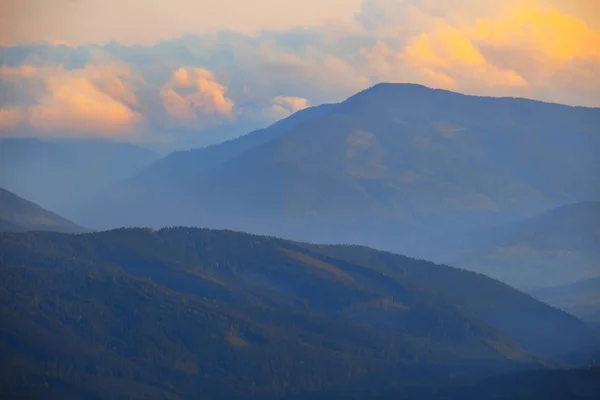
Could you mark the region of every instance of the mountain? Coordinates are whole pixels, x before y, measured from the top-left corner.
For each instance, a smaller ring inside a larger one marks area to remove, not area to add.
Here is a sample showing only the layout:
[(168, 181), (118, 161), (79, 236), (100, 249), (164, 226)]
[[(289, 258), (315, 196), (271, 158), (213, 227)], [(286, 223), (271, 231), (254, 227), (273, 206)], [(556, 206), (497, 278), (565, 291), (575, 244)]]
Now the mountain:
[(306, 122), (327, 114), (334, 105), (322, 105), (302, 110), (274, 124), (267, 129), (261, 129), (235, 139), (202, 148), (176, 152), (158, 160), (135, 176), (127, 179), (124, 185), (131, 185), (135, 187), (145, 188), (155, 186), (161, 187), (167, 184), (176, 189), (175, 183), (181, 183), (193, 179), (199, 174), (237, 157), (250, 149), (279, 138)]
[(191, 225), (242, 230), (310, 241), (367, 244), (375, 247), (410, 253), (412, 238), (443, 231), (489, 226), (514, 221), (561, 204), (600, 198), (600, 187), (598, 183), (600, 140), (600, 109), (557, 105), (522, 99), (476, 97), (409, 84), (380, 84), (339, 103), (315, 110), (304, 110), (299, 124), (291, 116), (284, 127), (276, 125), (235, 140), (198, 151), (173, 155), (151, 167), (127, 184), (132, 190), (112, 190), (81, 208), (81, 220), (93, 227)]
[(561, 286), (542, 289), (532, 292), (532, 295), (542, 301), (555, 307), (566, 311), (586, 321), (600, 325), (600, 277), (596, 278), (587, 279), (570, 284)]
[(42, 391), (45, 397), (76, 398), (190, 398), (200, 393), (207, 398), (245, 398), (315, 391), (321, 392), (372, 377), (406, 384), (479, 378), (504, 372), (558, 365), (566, 354), (594, 342), (593, 332), (581, 321), (487, 277), (465, 271), (356, 246), (318, 246), (228, 231), (182, 228), (156, 230), (128, 229), (78, 235), (42, 232), (0, 234), (0, 280), (4, 321), (0, 328), (0, 342), (3, 366), (11, 366), (0, 382), (3, 392), (25, 396)]
[(484, 398), (511, 400), (556, 400), (595, 399), (600, 396), (600, 367), (575, 370), (535, 371), (491, 378), (478, 383), (473, 387), (457, 389), (452, 394), (456, 400), (476, 400)]
[(455, 255), (451, 264), (482, 273), (521, 289), (531, 290), (564, 285), (589, 278), (600, 277), (600, 202), (583, 202), (559, 207), (524, 220), (518, 223), (491, 229), (474, 232), (459, 239), (463, 243), (469, 243), (470, 250), (461, 249), (465, 252), (461, 256)]
[[(193, 218), (194, 209), (185, 206), (191, 199), (184, 194), (186, 185), (192, 183), (200, 176), (227, 162), (236, 158), (251, 149), (282, 137), (291, 131), (308, 122), (327, 114), (335, 106), (326, 104), (302, 110), (274, 124), (268, 128), (255, 131), (237, 138), (203, 148), (174, 152), (156, 161), (138, 174), (109, 187), (102, 196), (85, 198), (73, 207), (77, 219), (102, 229), (126, 226), (143, 226), (154, 225), (159, 226), (176, 225), (175, 220), (183, 221)], [(164, 222), (156, 224), (156, 219)], [(189, 221), (181, 224), (190, 225)]]
[(469, 384), (453, 385), (423, 385), (415, 387), (405, 387), (401, 385), (381, 387), (367, 381), (341, 388), (337, 391), (321, 394), (313, 393), (305, 393), (289, 398), (296, 400), (341, 398), (349, 400), (354, 399), (364, 399), (393, 400), (401, 398), (420, 400), (479, 400), (484, 399), (509, 400), (596, 400), (600, 395), (600, 368), (596, 367), (565, 370), (545, 370), (531, 371), (502, 375), (480, 380)]
[(111, 185), (136, 174), (160, 157), (154, 152), (126, 143), (97, 140), (50, 140), (28, 139), (2, 139), (0, 143), (0, 186), (45, 207), (72, 218), (72, 206), (76, 199), (83, 199), (97, 191), (104, 190)]
[(77, 233), (82, 232), (85, 230), (64, 218), (18, 196), (6, 190), (0, 188), (0, 232), (48, 231), (52, 231), (68, 233)]

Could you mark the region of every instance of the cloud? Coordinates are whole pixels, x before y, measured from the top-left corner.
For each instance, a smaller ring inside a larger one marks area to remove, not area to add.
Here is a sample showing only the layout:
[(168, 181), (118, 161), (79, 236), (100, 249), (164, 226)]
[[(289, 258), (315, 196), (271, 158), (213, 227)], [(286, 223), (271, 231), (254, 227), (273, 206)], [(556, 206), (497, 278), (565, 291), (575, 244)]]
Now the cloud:
[(452, 89), (477, 84), (489, 87), (518, 86), (527, 86), (528, 84), (516, 71), (500, 67), (489, 62), (471, 40), (459, 30), (441, 22), (433, 32), (423, 34), (409, 41), (408, 45), (404, 48), (400, 56), (400, 60), (412, 65), (414, 69), (423, 71), (423, 79), (436, 86), (440, 86)]
[[(600, 88), (592, 77), (600, 60), (600, 34), (575, 15), (565, 13), (555, 6), (537, 1), (511, 1), (487, 3), (487, 10), (472, 14), (479, 7), (457, 7), (458, 1), (443, 2), (417, 1), (409, 3), (387, 0), (368, 0), (358, 18), (369, 32), (376, 29), (380, 38), (375, 45), (361, 49), (361, 54), (366, 62), (366, 69), (371, 75), (383, 80), (410, 81), (477, 94), (525, 96), (553, 101), (580, 98), (579, 104), (600, 105), (600, 94), (594, 102), (587, 93), (590, 83), (599, 94)], [(385, 27), (386, 22), (396, 24), (401, 21), (412, 21), (400, 31), (396, 30), (391, 34)], [(561, 86), (561, 94), (550, 88)]]
[(47, 80), (48, 91), (47, 95), (39, 99), (37, 104), (29, 108), (28, 124), (41, 130), (50, 131), (65, 130), (80, 133), (97, 133), (110, 135), (122, 133), (129, 133), (138, 121), (139, 115), (126, 105), (102, 90), (90, 80), (83, 77), (61, 76), (63, 77), (52, 77)]
[(23, 65), (16, 68), (2, 67), (0, 71), (0, 78), (24, 90), (17, 103), (7, 106), (23, 118), (31, 130), (54, 136), (86, 135), (91, 136), (116, 136), (133, 134), (135, 126), (140, 122), (141, 114), (134, 109), (138, 104), (133, 83), (138, 79), (132, 73), (129, 67), (120, 62), (102, 65), (90, 65), (80, 69), (68, 70), (61, 66), (47, 67), (38, 67), (30, 65)]
[[(527, 96), (554, 101), (596, 106), (600, 105), (600, 86), (598, 78), (594, 78), (600, 66), (600, 31), (593, 29), (580, 18), (563, 12), (556, 7), (536, 2), (523, 5), (519, 5), (492, 18), (481, 19), (472, 25), (464, 28), (465, 33), (486, 56), (489, 61), (503, 68), (517, 71), (529, 84), (532, 89), (527, 92)], [(595, 97), (588, 94), (590, 90), (597, 92)], [(561, 87), (560, 92), (554, 89)], [(580, 100), (573, 101), (574, 97)]]
[(552, 7), (519, 7), (503, 18), (483, 20), (476, 24), (476, 28), (474, 34), (475, 40), (483, 40), (490, 43), (500, 45), (515, 45), (519, 40), (528, 49), (539, 48), (542, 53), (553, 59), (564, 61), (578, 56), (600, 58), (600, 35), (586, 25), (583, 21), (572, 15), (565, 15)]
[(8, 108), (0, 108), (0, 131), (5, 130), (10, 130), (15, 128), (20, 122), (22, 117), (21, 113), (19, 109), (15, 107), (10, 107)]
[(573, 15), (564, 14), (552, 6), (543, 6), (539, 4), (532, 4), (517, 7), (494, 18), (482, 19), (465, 30), (471, 39), (484, 48), (500, 50), (511, 53), (530, 54), (535, 54), (535, 57), (530, 57), (528, 61), (535, 61), (537, 65), (551, 68), (569, 62), (574, 59), (586, 59), (590, 58), (600, 60), (600, 34), (591, 28), (582, 20)]
[(174, 72), (170, 80), (161, 88), (160, 95), (167, 113), (174, 119), (187, 122), (198, 121), (211, 116), (220, 116), (231, 117), (234, 105), (233, 101), (226, 96), (227, 88), (219, 83), (212, 72), (201, 68), (186, 68), (182, 67)]
[(311, 103), (305, 98), (289, 96), (277, 96), (272, 100), (272, 104), (271, 109), (275, 115), (275, 116), (284, 117), (309, 107)]
[[(123, 137), (138, 132), (175, 143), (205, 143), (202, 137), (241, 134), (248, 126), (265, 126), (308, 105), (339, 101), (380, 81), (417, 83), (479, 95), (520, 96), (571, 104), (600, 106), (600, 19), (592, 15), (600, 15), (600, 4), (595, 0), (352, 0), (324, 0), (323, 14), (317, 17), (313, 3), (286, 5), (278, 1), (202, 3), (213, 9), (214, 24), (234, 28), (242, 10), (255, 13), (267, 6), (275, 12), (286, 7), (306, 14), (281, 22), (249, 21), (256, 27), (278, 29), (258, 32), (243, 24), (237, 30), (172, 38), (177, 33), (206, 31), (210, 14), (188, 12), (202, 8), (199, 2), (176, 1), (170, 4), (151, 0), (134, 28), (127, 30), (117, 20), (114, 32), (100, 32), (106, 12), (100, 2), (93, 6), (98, 18), (90, 22), (90, 31), (82, 29), (85, 18), (70, 20), (65, 29), (77, 29), (89, 36), (75, 37), (71, 34), (45, 35), (45, 44), (3, 48), (0, 89), (0, 108), (13, 111), (3, 117), (12, 131), (28, 128), (46, 134), (117, 135)], [(84, 41), (98, 41), (111, 35), (121, 42), (98, 47), (81, 45)], [(149, 46), (129, 46), (122, 43), (152, 42), (160, 38), (171, 38)], [(232, 20), (223, 25), (217, 16), (229, 10)], [(148, 29), (149, 10), (154, 10), (153, 29)], [(55, 22), (51, 6), (40, 6)], [(204, 18), (195, 29), (190, 20)], [(64, 40), (79, 47), (56, 45)], [(96, 57), (97, 50), (109, 56)], [(178, 28), (172, 21), (184, 21)], [(332, 23), (319, 25), (322, 19)], [(336, 6), (342, 11), (335, 17)]]
[(129, 45), (136, 44), (153, 44), (188, 34), (201, 34), (223, 30), (233, 30), (250, 34), (265, 30), (283, 30), (295, 27), (305, 27), (318, 25), (331, 18), (350, 19), (363, 0), (306, 0), (301, 2), (274, 0), (221, 0), (217, 2), (210, 0), (146, 0), (142, 1), (126, 0), (95, 0), (77, 1), (55, 0), (30, 0), (8, 1), (1, 2), (0, 23), (0, 37), (2, 41), (15, 44), (55, 40), (60, 40), (78, 45), (91, 43), (104, 44), (113, 41)]

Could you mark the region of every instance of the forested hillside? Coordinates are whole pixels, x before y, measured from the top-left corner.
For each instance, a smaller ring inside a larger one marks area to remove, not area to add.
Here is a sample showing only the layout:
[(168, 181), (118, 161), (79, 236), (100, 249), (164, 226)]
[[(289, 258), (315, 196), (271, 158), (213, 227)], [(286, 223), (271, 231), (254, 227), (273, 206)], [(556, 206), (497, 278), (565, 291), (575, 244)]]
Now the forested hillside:
[[(1, 382), (8, 393), (25, 395), (39, 393), (65, 398), (157, 397), (186, 398), (201, 392), (209, 398), (285, 394), (314, 390), (323, 392), (376, 376), (387, 382), (392, 378), (385, 371), (395, 371), (392, 380), (415, 384), (414, 367), (419, 366), (419, 380), (430, 382), (479, 378), (512, 370), (559, 365), (564, 355), (593, 340), (593, 332), (580, 321), (486, 277), (447, 267), (354, 246), (316, 246), (226, 231), (176, 228), (160, 230), (130, 229), (79, 235), (38, 232), (0, 234), (0, 255), (4, 322), (0, 335), (4, 365), (12, 366)], [(449, 376), (438, 371), (450, 368), (455, 372)]]

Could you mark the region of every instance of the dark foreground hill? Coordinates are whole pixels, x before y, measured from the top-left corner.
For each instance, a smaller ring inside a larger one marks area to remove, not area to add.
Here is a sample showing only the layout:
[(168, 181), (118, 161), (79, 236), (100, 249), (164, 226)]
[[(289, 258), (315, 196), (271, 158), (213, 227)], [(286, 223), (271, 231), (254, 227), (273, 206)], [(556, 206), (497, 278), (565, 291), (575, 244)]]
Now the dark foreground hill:
[(355, 246), (315, 246), (233, 232), (182, 228), (160, 230), (130, 229), (79, 235), (42, 232), (0, 234), (0, 267), (3, 322), (0, 327), (1, 362), (5, 370), (1, 383), (4, 394), (61, 398), (142, 398), (227, 398), (293, 394), (309, 391), (326, 392), (370, 379), (388, 385), (429, 385), (467, 381), (507, 371), (555, 365), (566, 355), (593, 341), (593, 332), (581, 321), (489, 278), (473, 273)]
[(75, 233), (82, 232), (85, 230), (64, 218), (18, 196), (6, 190), (0, 188), (0, 232), (18, 232), (38, 230), (45, 231), (52, 231), (68, 233)]
[(304, 393), (289, 398), (295, 400), (314, 399), (318, 400), (331, 399), (366, 399), (389, 400), (403, 399), (426, 400), (581, 400), (595, 400), (600, 397), (600, 367), (569, 370), (551, 370), (531, 371), (488, 378), (471, 384), (455, 385), (425, 385), (413, 387), (403, 387), (399, 385), (391, 387), (379, 387), (372, 382), (368, 382), (325, 394), (311, 393)]

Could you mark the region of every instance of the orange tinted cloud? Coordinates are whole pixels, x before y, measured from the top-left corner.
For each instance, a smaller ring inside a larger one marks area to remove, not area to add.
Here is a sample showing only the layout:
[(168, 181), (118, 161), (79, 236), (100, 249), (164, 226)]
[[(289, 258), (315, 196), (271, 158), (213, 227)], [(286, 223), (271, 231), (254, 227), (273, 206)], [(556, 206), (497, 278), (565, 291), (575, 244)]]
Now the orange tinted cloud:
[(566, 62), (576, 57), (600, 59), (600, 34), (592, 29), (581, 19), (573, 15), (563, 14), (555, 6), (531, 5), (519, 6), (495, 18), (479, 20), (474, 26), (467, 29), (469, 36), (475, 41), (494, 46), (509, 47), (526, 51), (535, 51), (538, 56), (549, 62)]
[(15, 128), (20, 122), (22, 118), (21, 112), (18, 108), (14, 107), (10, 107), (8, 108), (0, 108), (0, 131), (5, 130), (9, 130)]
[(20, 114), (29, 125), (37, 130), (62, 135), (80, 134), (95, 135), (116, 135), (131, 134), (135, 126), (140, 120), (140, 114), (132, 108), (138, 104), (132, 82), (134, 78), (127, 66), (120, 63), (103, 65), (91, 65), (81, 69), (67, 70), (61, 66), (53, 67), (37, 67), (26, 65), (15, 68), (3, 67), (0, 71), (0, 77), (22, 88), (26, 86), (30, 90), (28, 103), (17, 104), (10, 106)]
[(574, 98), (578, 104), (600, 106), (600, 82), (597, 76), (600, 69), (600, 33), (586, 24), (582, 19), (553, 7), (534, 2), (528, 5), (519, 5), (493, 18), (482, 19), (464, 29), (473, 42), (484, 52), (491, 63), (515, 70), (528, 81), (531, 87), (528, 96), (559, 102), (573, 102)]
[(171, 80), (164, 85), (160, 92), (164, 107), (170, 116), (175, 119), (185, 121), (193, 121), (198, 120), (200, 116), (218, 115), (230, 117), (232, 114), (234, 102), (226, 96), (227, 88), (219, 83), (212, 72), (201, 68), (184, 68), (182, 67), (173, 73)]
[(37, 104), (29, 108), (29, 124), (42, 130), (59, 130), (64, 129), (78, 133), (90, 133), (117, 134), (130, 132), (138, 121), (139, 115), (133, 111), (126, 105), (102, 91), (93, 83), (85, 78), (75, 77), (49, 78), (47, 82), (49, 91), (47, 95), (40, 99)]
[(57, 40), (65, 41), (76, 45), (92, 43), (103, 44), (113, 40), (123, 44), (152, 44), (186, 34), (195, 34), (225, 30), (233, 30), (251, 33), (266, 29), (271, 30), (313, 26), (321, 23), (332, 16), (350, 19), (358, 9), (362, 0), (305, 0), (301, 2), (274, 0), (168, 0), (125, 0), (87, 0), (83, 1), (57, 0), (1, 0), (0, 5), (0, 39), (11, 44)]
[[(414, 81), (433, 86), (484, 94), (516, 95), (534, 97), (552, 101), (573, 101), (573, 91), (580, 92), (588, 85), (584, 92), (596, 91), (597, 95), (595, 102), (588, 94), (582, 97), (583, 104), (600, 105), (600, 87), (597, 79), (591, 79), (600, 64), (600, 34), (581, 19), (543, 1), (518, 1), (490, 2), (484, 16), (465, 15), (459, 6), (454, 12), (446, 3), (439, 6), (425, 0), (421, 0), (403, 8), (407, 16), (419, 15), (420, 28), (412, 26), (413, 32), (406, 38), (398, 37), (381, 40), (374, 46), (361, 51), (367, 62), (367, 69), (383, 80)], [(435, 14), (427, 15), (424, 10), (437, 10)], [(562, 87), (560, 94), (552, 87)], [(394, 20), (402, 20), (402, 15), (397, 15)], [(393, 11), (401, 14), (396, 6)], [(422, 3), (422, 9), (415, 9)]]
[(409, 41), (402, 53), (401, 60), (406, 63), (413, 66), (417, 70), (422, 70), (424, 80), (432, 79), (436, 84), (443, 83), (453, 88), (457, 85), (457, 79), (461, 79), (461, 84), (468, 80), (470, 84), (479, 84), (491, 87), (516, 86), (527, 86), (528, 84), (517, 72), (497, 66), (489, 62), (486, 58), (470, 39), (459, 30), (444, 23), (440, 23), (432, 33), (423, 34)]
[(55, 46), (60, 46), (73, 47), (71, 48), (76, 47), (76, 46), (66, 41), (62, 40), (53, 40), (49, 43)]
[(310, 102), (305, 98), (289, 96), (276, 96), (272, 101), (272, 105), (271, 109), (277, 117), (284, 117), (292, 114), (296, 112), (304, 109), (310, 106)]

